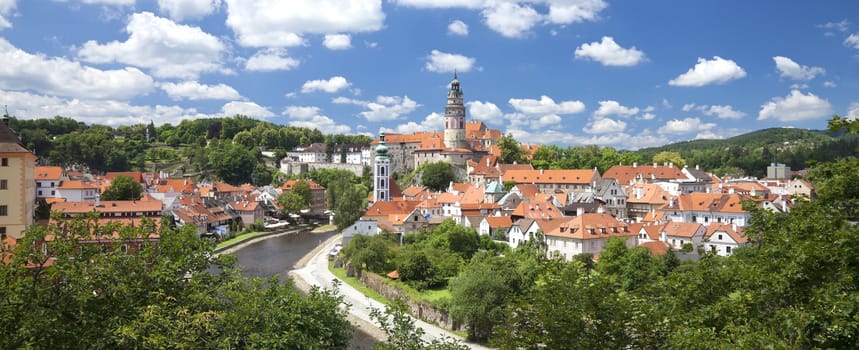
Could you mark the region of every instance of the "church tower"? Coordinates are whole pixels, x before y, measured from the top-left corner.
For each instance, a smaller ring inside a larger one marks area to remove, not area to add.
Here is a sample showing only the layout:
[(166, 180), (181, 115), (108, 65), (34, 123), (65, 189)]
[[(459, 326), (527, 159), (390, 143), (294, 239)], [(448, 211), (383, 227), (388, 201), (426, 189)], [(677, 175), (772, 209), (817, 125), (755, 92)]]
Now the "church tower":
[(453, 80), (450, 84), (444, 118), (445, 122), (444, 137), (444, 143), (446, 148), (464, 148), (467, 146), (465, 128), (465, 108), (463, 104), (463, 96), (457, 76), (455, 71)]
[(390, 160), (387, 154), (388, 148), (385, 143), (385, 134), (383, 130), (380, 134), (380, 140), (378, 145), (375, 150), (374, 185), (374, 202), (385, 201), (390, 201)]

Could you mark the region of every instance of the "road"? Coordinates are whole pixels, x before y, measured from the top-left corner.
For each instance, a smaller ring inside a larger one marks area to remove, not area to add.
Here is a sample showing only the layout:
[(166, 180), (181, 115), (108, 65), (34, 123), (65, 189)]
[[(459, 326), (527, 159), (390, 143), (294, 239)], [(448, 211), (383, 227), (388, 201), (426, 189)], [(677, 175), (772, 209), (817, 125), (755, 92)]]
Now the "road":
[[(339, 235), (328, 240), (311, 254), (308, 260), (297, 263), (298, 269), (290, 271), (290, 275), (295, 279), (297, 284), (305, 283), (311, 285), (319, 286), (323, 288), (331, 288), (333, 281), (338, 278), (328, 270), (328, 253), (338, 240)], [(373, 308), (383, 310), (385, 305), (371, 299), (345, 283), (340, 283), (340, 292), (344, 298), (344, 302), (350, 304), (349, 313), (364, 324), (371, 325), (378, 328), (378, 324), (368, 316)], [(453, 338), (464, 342), (462, 338), (434, 325), (415, 319), (415, 325), (425, 330), (424, 340), (429, 341), (446, 337)], [(473, 349), (490, 349), (479, 344), (464, 343)]]

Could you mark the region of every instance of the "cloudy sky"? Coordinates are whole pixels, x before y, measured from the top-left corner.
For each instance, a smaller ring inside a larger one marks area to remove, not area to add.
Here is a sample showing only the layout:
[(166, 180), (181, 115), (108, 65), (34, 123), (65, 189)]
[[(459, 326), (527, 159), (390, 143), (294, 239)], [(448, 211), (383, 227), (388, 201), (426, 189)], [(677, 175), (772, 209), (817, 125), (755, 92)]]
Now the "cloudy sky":
[(0, 0), (0, 100), (15, 117), (30, 119), (61, 115), (89, 123), (116, 125), (148, 122), (177, 124), (180, 120), (241, 114), (282, 124), (318, 128), (326, 133), (377, 134), (381, 128), (394, 133), (441, 129), (447, 85), (457, 69), (472, 120), (480, 120), (525, 142), (567, 145), (592, 144), (631, 149), (699, 138), (723, 138), (758, 129), (781, 126), (822, 129), (833, 114), (859, 116), (859, 0), (793, 1), (700, 0), (696, 1), (529, 0), (55, 0)]

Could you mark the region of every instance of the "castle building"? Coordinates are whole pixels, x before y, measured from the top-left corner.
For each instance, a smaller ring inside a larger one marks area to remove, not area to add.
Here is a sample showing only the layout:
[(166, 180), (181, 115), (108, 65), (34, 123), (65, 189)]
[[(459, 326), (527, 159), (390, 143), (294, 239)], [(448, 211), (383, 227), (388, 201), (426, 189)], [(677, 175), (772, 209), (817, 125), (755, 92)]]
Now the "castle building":
[(454, 73), (454, 78), (450, 85), (444, 117), (445, 121), (444, 138), (444, 146), (449, 149), (459, 149), (466, 148), (465, 117), (465, 108), (463, 102), (463, 94), (456, 73)]
[[(418, 132), (411, 134), (399, 134), (387, 133), (385, 137), (387, 157), (389, 156), (389, 171), (397, 173), (408, 173), (426, 163), (444, 161), (464, 168), (468, 160), (476, 160), (494, 152), (493, 145), (502, 135), (499, 130), (489, 129), (482, 121), (467, 121), (462, 90), (456, 72), (448, 90), (447, 99), (444, 115), (444, 130), (440, 132)], [(373, 141), (373, 144), (380, 144), (381, 137)]]

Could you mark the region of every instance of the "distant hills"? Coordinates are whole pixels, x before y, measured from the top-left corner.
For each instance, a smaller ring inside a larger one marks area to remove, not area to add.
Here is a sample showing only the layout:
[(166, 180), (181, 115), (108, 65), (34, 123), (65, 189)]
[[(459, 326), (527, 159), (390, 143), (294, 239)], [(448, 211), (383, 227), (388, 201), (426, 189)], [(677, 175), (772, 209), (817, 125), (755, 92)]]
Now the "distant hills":
[(653, 154), (665, 151), (686, 152), (693, 150), (721, 149), (738, 147), (748, 149), (764, 147), (782, 147), (786, 145), (818, 145), (822, 143), (835, 141), (840, 138), (833, 135), (827, 130), (814, 130), (791, 128), (770, 128), (755, 131), (725, 139), (704, 139), (678, 142), (656, 147), (645, 148), (638, 150), (643, 154)]

